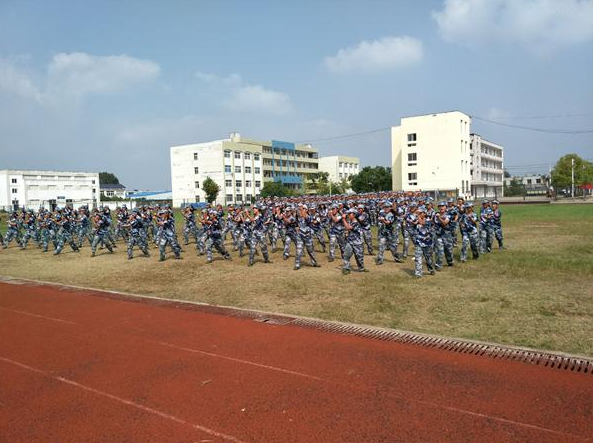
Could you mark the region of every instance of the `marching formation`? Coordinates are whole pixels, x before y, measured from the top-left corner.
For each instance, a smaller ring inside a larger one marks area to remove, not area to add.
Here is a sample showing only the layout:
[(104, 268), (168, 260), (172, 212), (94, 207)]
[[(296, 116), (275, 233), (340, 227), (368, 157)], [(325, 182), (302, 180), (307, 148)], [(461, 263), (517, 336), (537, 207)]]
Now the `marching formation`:
[[(422, 277), (424, 265), (431, 276), (446, 266), (454, 266), (453, 250), (460, 240), (460, 262), (466, 262), (470, 252), (473, 259), (491, 251), (494, 239), (503, 250), (502, 214), (497, 201), (484, 200), (478, 212), (474, 211), (474, 205), (461, 198), (436, 202), (422, 193), (383, 192), (379, 193), (329, 197), (311, 196), (292, 198), (273, 198), (261, 200), (250, 209), (231, 205), (225, 209), (220, 205), (206, 208), (199, 212), (188, 206), (182, 210), (183, 222), (182, 234), (184, 245), (194, 240), (198, 255), (206, 255), (206, 263), (213, 263), (213, 249), (227, 261), (232, 258), (224, 243), (230, 237), (233, 251), (237, 251), (241, 257), (248, 253), (248, 266), (254, 266), (256, 255), (261, 254), (265, 263), (270, 263), (270, 253), (281, 249), (283, 259), (288, 260), (294, 243), (294, 270), (300, 269), (306, 252), (310, 266), (320, 267), (316, 244), (332, 263), (340, 252), (343, 274), (350, 274), (352, 257), (359, 272), (369, 272), (365, 266), (365, 252), (374, 258), (375, 265), (383, 265), (387, 253), (397, 262), (402, 264), (410, 255), (414, 261), (416, 278)], [(158, 248), (160, 261), (165, 260), (168, 245), (176, 259), (180, 259), (182, 250), (176, 231), (174, 214), (169, 206), (144, 206), (130, 211), (124, 205), (113, 212), (107, 207), (74, 209), (67, 207), (51, 212), (42, 208), (39, 212), (23, 210), (8, 214), (6, 235), (0, 237), (4, 250), (14, 241), (25, 250), (31, 240), (44, 252), (48, 252), (51, 244), (54, 255), (59, 255), (66, 245), (78, 253), (87, 242), (94, 258), (100, 248), (112, 253), (119, 238), (127, 244), (127, 258), (133, 259), (135, 247), (147, 258), (151, 242)], [(372, 230), (377, 227), (375, 238)]]

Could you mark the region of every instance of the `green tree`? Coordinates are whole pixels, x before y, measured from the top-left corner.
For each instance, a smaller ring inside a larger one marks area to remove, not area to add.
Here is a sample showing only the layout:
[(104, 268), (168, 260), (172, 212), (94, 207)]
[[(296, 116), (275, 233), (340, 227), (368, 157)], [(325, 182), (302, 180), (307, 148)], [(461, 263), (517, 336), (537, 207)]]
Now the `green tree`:
[(574, 159), (575, 190), (580, 185), (593, 182), (593, 163), (583, 159), (576, 154), (573, 153), (565, 155), (558, 160), (552, 171), (552, 185), (557, 189), (570, 188), (572, 183), (572, 160)]
[(203, 182), (202, 187), (206, 195), (206, 200), (210, 203), (214, 202), (216, 199), (221, 188), (216, 184), (217, 183), (208, 176)]
[(99, 174), (100, 184), (120, 184), (119, 180), (113, 173), (107, 172), (100, 172)]
[(266, 181), (260, 192), (260, 196), (264, 198), (271, 197), (286, 197), (294, 195), (294, 193), (292, 190), (285, 186), (280, 182), (270, 181)]
[(353, 191), (357, 193), (387, 191), (392, 190), (392, 177), (391, 168), (380, 166), (372, 167), (366, 166), (359, 173), (351, 178), (351, 186)]
[(526, 195), (526, 190), (524, 185), (516, 179), (514, 177), (510, 182), (509, 186), (504, 185), (504, 195), (509, 197), (514, 196), (522, 196)]

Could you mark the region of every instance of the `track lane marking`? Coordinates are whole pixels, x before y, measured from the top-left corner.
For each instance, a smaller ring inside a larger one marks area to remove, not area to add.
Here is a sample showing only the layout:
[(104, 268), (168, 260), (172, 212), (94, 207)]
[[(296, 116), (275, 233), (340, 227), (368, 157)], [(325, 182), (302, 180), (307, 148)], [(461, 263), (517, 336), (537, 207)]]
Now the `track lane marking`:
[[(591, 439), (585, 437), (517, 421), (513, 420), (458, 408), (451, 406), (443, 405), (419, 399), (413, 399), (390, 394), (386, 395), (390, 397), (410, 403), (420, 404), (439, 409), (447, 410), (457, 413), (467, 415), (486, 420), (494, 421), (535, 430), (556, 435), (567, 436), (579, 439), (585, 442), (591, 442)], [(306, 378), (358, 390), (368, 391), (371, 387), (363, 386), (355, 387), (349, 384), (345, 384), (342, 382), (330, 380), (315, 376), (290, 370), (236, 358), (200, 350), (175, 345), (170, 343), (141, 338), (150, 343), (155, 343), (167, 347), (188, 352), (204, 355), (225, 360), (253, 366)], [(81, 324), (65, 320), (58, 319), (0, 307), (0, 308), (19, 313), (61, 322), (69, 323), (81, 326)], [(133, 334), (123, 332), (124, 335), (131, 336), (136, 336)]]
[(145, 339), (149, 342), (158, 344), (167, 347), (192, 353), (195, 353), (221, 359), (266, 369), (284, 373), (319, 381), (328, 381), (323, 378), (286, 369), (254, 362), (250, 361), (222, 355), (205, 351), (179, 346), (165, 342), (160, 341), (156, 341)]
[(51, 317), (41, 315), (25, 311), (10, 309), (11, 308), (0, 307), (0, 309), (23, 315), (35, 317), (44, 319), (57, 322), (76, 325), (81, 326), (80, 324), (69, 320), (67, 320)]
[(114, 395), (76, 382), (62, 377), (53, 375), (46, 371), (0, 356), (0, 360), (21, 368), (38, 374), (43, 376), (78, 388), (96, 395), (101, 396), (138, 409), (183, 425), (189, 426), (212, 436), (236, 443), (247, 443), (233, 436), (219, 432), (201, 425), (191, 423), (178, 417)]

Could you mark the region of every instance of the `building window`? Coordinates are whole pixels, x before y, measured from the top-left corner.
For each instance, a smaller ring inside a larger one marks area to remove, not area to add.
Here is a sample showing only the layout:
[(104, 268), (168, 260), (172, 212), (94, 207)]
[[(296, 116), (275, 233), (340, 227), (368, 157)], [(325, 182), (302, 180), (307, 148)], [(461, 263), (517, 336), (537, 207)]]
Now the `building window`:
[(195, 181), (195, 188), (198, 189), (200, 188), (200, 184), (199, 181)]
[(408, 180), (410, 181), (417, 180), (417, 173), (408, 173)]
[(236, 194), (236, 200), (237, 202), (241, 202), (243, 201), (242, 196), (241, 194)]
[(199, 169), (198, 167), (194, 167), (194, 174), (198, 174), (199, 173)]
[(242, 181), (240, 180), (236, 180), (235, 183), (236, 187), (240, 188), (242, 185)]
[(226, 194), (225, 200), (228, 202), (232, 202), (233, 201), (233, 197), (232, 194)]
[(343, 174), (341, 173), (339, 173), (339, 178), (343, 178)]
[(225, 165), (225, 173), (231, 173), (231, 166), (229, 165)]
[(339, 162), (339, 167), (342, 167), (343, 165), (343, 163), (341, 162)]
[(193, 158), (194, 160), (198, 160), (198, 153), (196, 152), (193, 153)]
[(232, 187), (232, 181), (231, 179), (227, 179), (226, 181), (225, 179), (225, 186), (228, 187)]
[(413, 162), (417, 161), (417, 153), (408, 153), (408, 160), (409, 162)]
[(200, 196), (196, 195), (195, 197), (195, 201), (196, 203), (200, 202)]
[(235, 173), (241, 173), (241, 166), (235, 166)]
[(252, 195), (250, 194), (246, 194), (246, 200), (247, 202), (251, 202), (252, 200)]
[(255, 181), (255, 186), (256, 188), (260, 188), (261, 186), (261, 181)]
[(408, 142), (416, 142), (417, 140), (417, 134), (415, 133), (410, 133), (412, 134), (407, 134), (407, 138)]
[(252, 181), (250, 180), (246, 180), (245, 183), (245, 187), (250, 188), (252, 185)]
[(226, 158), (230, 158), (231, 156), (231, 151), (227, 150), (225, 150), (224, 153), (224, 157)]
[(527, 179), (527, 184), (532, 184), (532, 179)]
[(95, 184), (95, 180), (92, 180), (92, 184)]
[(246, 160), (250, 160), (251, 158), (251, 154), (249, 152), (245, 152), (244, 155), (244, 159)]
[(17, 189), (16, 188), (12, 188), (12, 193), (15, 194), (17, 193)]
[(245, 172), (246, 174), (250, 174), (251, 172), (251, 168), (250, 166), (246, 166), (245, 168)]
[(254, 173), (256, 174), (260, 174), (260, 169), (259, 167), (255, 167), (254, 169)]
[(260, 155), (258, 154), (254, 154), (254, 159), (255, 161), (259, 161), (260, 159)]
[(234, 156), (235, 159), (241, 159), (241, 152), (237, 151), (235, 151)]
[(541, 184), (541, 179), (539, 178), (536, 179), (536, 184)]
[(17, 179), (16, 178), (12, 178), (11, 181), (11, 183), (16, 184), (17, 183)]

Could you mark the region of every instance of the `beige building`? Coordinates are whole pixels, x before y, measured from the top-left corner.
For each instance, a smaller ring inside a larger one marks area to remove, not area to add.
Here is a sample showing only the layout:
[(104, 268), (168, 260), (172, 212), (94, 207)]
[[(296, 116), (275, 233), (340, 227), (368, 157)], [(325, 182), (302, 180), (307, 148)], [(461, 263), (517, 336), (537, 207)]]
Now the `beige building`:
[(360, 159), (356, 157), (338, 156), (329, 156), (319, 158), (319, 172), (327, 172), (329, 175), (329, 180), (333, 182), (339, 182), (344, 179), (348, 179), (352, 176), (358, 174), (360, 170)]
[(459, 111), (452, 111), (443, 113), (431, 114), (402, 118), (400, 126), (394, 126), (391, 130), (393, 190), (416, 191), (420, 190), (425, 191), (437, 190), (452, 195), (468, 196), (471, 192), (471, 140), (470, 135), (471, 117)]
[(231, 133), (228, 139), (173, 147), (170, 148), (171, 160), (172, 189), (173, 205), (177, 207), (189, 203), (206, 201), (206, 196), (201, 187), (206, 177), (212, 178), (219, 186), (220, 190), (216, 203), (225, 205), (232, 204), (250, 204), (260, 193), (261, 189), (266, 181), (277, 181), (292, 189), (302, 192), (311, 174), (318, 172), (318, 150), (309, 145), (297, 145), (293, 143), (280, 141), (260, 141), (243, 138), (239, 133)]

